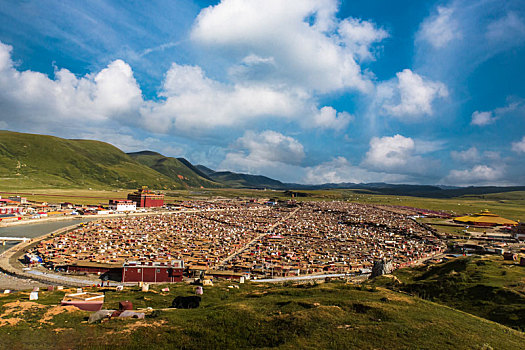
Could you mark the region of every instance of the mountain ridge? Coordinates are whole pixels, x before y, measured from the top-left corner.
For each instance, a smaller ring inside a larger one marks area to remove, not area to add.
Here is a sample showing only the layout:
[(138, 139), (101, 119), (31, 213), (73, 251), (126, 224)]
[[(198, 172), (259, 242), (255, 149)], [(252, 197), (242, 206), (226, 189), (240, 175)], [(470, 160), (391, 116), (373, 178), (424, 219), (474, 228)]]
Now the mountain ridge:
[(184, 158), (167, 157), (157, 152), (148, 150), (126, 153), (111, 144), (100, 141), (80, 139), (66, 139), (48, 135), (31, 134), (0, 130), (0, 177), (4, 186), (23, 188), (54, 187), (71, 187), (76, 188), (97, 186), (111, 188), (135, 188), (145, 185), (157, 189), (182, 189), (194, 187), (207, 188), (229, 187), (234, 188), (286, 190), (314, 190), (347, 189), (370, 194), (399, 195), (444, 198), (448, 198), (465, 195), (481, 195), (500, 192), (525, 191), (525, 186), (478, 186), (460, 187), (433, 185), (418, 185), (375, 183), (331, 183), (314, 185), (290, 183), (284, 183), (266, 176), (214, 170), (203, 165), (194, 165)]

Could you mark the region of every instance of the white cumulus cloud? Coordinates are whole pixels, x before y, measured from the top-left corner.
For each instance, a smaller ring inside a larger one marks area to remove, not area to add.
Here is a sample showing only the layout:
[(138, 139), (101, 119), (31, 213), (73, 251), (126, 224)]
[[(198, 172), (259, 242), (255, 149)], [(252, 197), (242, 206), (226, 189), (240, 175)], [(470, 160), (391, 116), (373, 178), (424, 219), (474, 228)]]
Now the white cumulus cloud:
[(354, 18), (350, 18), (342, 21), (339, 26), (338, 31), (345, 45), (360, 59), (375, 59), (374, 54), (371, 50), (374, 43), (380, 42), (389, 36), (388, 32), (381, 28), (377, 28), (372, 22)]
[(391, 174), (384, 172), (374, 172), (358, 166), (353, 165), (344, 157), (339, 156), (315, 166), (307, 167), (301, 170), (305, 174), (301, 182), (307, 184), (341, 183), (343, 182), (350, 183), (359, 183), (382, 182), (398, 183), (406, 180), (408, 176), (397, 174)]
[(525, 136), (523, 136), (521, 140), (516, 142), (513, 142), (512, 145), (512, 150), (518, 153), (525, 153)]
[(361, 165), (373, 170), (393, 173), (398, 174), (431, 174), (435, 175), (439, 162), (433, 159), (422, 157), (422, 154), (432, 152), (440, 148), (441, 143), (437, 142), (424, 142), (407, 137), (398, 134), (393, 136), (377, 137), (373, 137), (370, 141), (370, 146)]
[(475, 111), (474, 113), (473, 111), (471, 123), (473, 125), (479, 126), (483, 126), (491, 124), (495, 122), (497, 118), (494, 115), (492, 111), (484, 111), (486, 112)]
[(471, 121), (471, 125), (482, 126), (488, 125), (494, 123), (499, 119), (509, 114), (514, 113), (518, 113), (525, 114), (525, 110), (523, 101), (519, 99), (507, 98), (510, 100), (506, 106), (500, 107), (490, 111), (477, 111), (473, 112)]
[(347, 127), (347, 126), (353, 118), (349, 113), (345, 112), (337, 112), (334, 108), (329, 106), (325, 106), (318, 111), (319, 112), (314, 114), (312, 119), (305, 120), (305, 124), (315, 128), (318, 127), (324, 129), (328, 129), (341, 130)]
[(380, 84), (377, 89), (376, 104), (379, 104), (381, 113), (394, 116), (404, 120), (415, 120), (419, 119), (423, 116), (428, 116), (433, 114), (433, 104), (436, 99), (444, 98), (448, 96), (448, 90), (444, 84), (440, 82), (431, 81), (413, 72), (409, 69), (406, 69), (396, 74), (397, 79)]
[[(195, 23), (192, 32), (192, 39), (207, 48), (217, 48), (220, 53), (227, 53), (243, 63), (242, 72), (249, 77), (257, 76), (266, 81), (323, 93), (348, 88), (364, 92), (372, 91), (372, 84), (369, 78), (363, 74), (357, 60), (372, 57), (371, 46), (385, 38), (387, 33), (370, 22), (351, 18), (341, 20), (336, 17), (338, 2), (334, 0), (321, 1), (317, 0), (223, 0), (218, 4), (202, 10)], [(251, 57), (265, 58), (264, 64), (249, 62)], [(263, 77), (255, 71), (265, 69)], [(240, 70), (235, 70), (238, 75)]]
[(232, 126), (242, 126), (248, 121), (269, 117), (289, 119), (297, 118), (305, 104), (305, 96), (299, 91), (280, 91), (267, 86), (259, 85), (227, 84), (207, 78), (201, 68), (197, 66), (182, 66), (174, 63), (167, 73), (161, 94), (166, 100), (154, 103), (150, 103), (142, 110), (144, 127), (156, 132), (169, 132), (175, 130), (204, 130), (217, 127)]
[(382, 169), (391, 169), (398, 168), (407, 164), (414, 153), (415, 147), (414, 141), (410, 138), (398, 134), (391, 137), (384, 137), (380, 138), (376, 137), (372, 138), (370, 142), (370, 148), (366, 155), (365, 163), (375, 168)]
[(232, 151), (227, 153), (219, 168), (255, 174), (265, 174), (282, 179), (291, 179), (296, 177), (297, 172), (301, 169), (300, 164), (305, 155), (303, 146), (300, 142), (293, 138), (271, 130), (266, 130), (259, 133), (252, 131), (248, 131), (232, 145)]
[(504, 171), (503, 167), (490, 166), (486, 165), (476, 165), (470, 169), (460, 170), (451, 170), (448, 176), (444, 179), (444, 183), (459, 185), (471, 185), (475, 184), (480, 185), (489, 185), (493, 184), (495, 185), (500, 184), (502, 179), (504, 175)]
[(91, 123), (103, 123), (110, 120), (138, 115), (138, 109), (142, 103), (141, 91), (133, 75), (131, 67), (121, 60), (115, 60), (99, 72), (91, 74), (78, 78), (67, 69), (56, 70), (53, 80), (41, 73), (32, 71), (19, 71), (15, 68), (11, 59), (11, 47), (0, 42), (0, 104), (2, 111), (0, 119), (9, 118), (9, 127), (20, 127), (28, 130), (51, 131), (53, 127), (57, 129), (71, 128), (76, 126), (80, 128)]

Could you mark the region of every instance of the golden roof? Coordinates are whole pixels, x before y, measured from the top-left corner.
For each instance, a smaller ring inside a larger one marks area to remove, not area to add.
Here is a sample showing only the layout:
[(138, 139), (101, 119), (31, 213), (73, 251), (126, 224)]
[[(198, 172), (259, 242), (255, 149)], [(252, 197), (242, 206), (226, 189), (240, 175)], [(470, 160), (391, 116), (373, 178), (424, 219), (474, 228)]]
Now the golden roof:
[(471, 223), (475, 224), (478, 223), (483, 224), (506, 225), (517, 225), (518, 222), (504, 218), (492, 213), (488, 210), (484, 210), (479, 213), (470, 216), (466, 216), (458, 217), (454, 218), (454, 221), (466, 223)]

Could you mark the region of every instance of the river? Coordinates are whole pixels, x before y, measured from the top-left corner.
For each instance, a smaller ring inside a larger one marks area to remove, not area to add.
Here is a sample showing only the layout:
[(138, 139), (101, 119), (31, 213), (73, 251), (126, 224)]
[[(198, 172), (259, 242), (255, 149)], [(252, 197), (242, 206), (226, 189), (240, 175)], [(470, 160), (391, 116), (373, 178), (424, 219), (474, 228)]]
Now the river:
[[(67, 226), (73, 225), (77, 223), (91, 221), (95, 220), (95, 218), (82, 218), (80, 221), (77, 217), (76, 219), (39, 223), (35, 223), (4, 227), (0, 227), (0, 237), (14, 237), (35, 238)], [(4, 246), (0, 244), (0, 254), (18, 243), (17, 242), (6, 242)]]

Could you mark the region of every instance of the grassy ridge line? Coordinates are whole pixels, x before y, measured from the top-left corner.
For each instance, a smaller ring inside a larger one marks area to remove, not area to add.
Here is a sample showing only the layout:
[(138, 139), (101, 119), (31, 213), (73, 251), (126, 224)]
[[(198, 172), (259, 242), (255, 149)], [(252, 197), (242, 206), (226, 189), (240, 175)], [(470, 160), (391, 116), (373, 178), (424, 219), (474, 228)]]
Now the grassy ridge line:
[[(145, 165), (169, 178), (173, 181), (179, 184), (181, 188), (196, 187), (209, 187), (213, 188), (222, 186), (221, 184), (202, 177), (177, 158), (167, 157), (155, 152), (147, 151), (128, 153), (130, 157), (139, 163)], [(191, 166), (190, 162), (184, 161), (187, 163)]]
[[(41, 292), (39, 303), (45, 307), (26, 311), (20, 322), (12, 326), (0, 326), (0, 336), (6, 348), (79, 348), (102, 349), (110, 348), (163, 349), (183, 348), (187, 349), (264, 348), (293, 349), (434, 349), (438, 348), (471, 349), (518, 349), (525, 341), (525, 336), (504, 326), (421, 299), (379, 288), (369, 288), (337, 282), (309, 285), (279, 285), (245, 284), (238, 289), (228, 289), (229, 281), (205, 288), (201, 308), (194, 310), (164, 310), (177, 295), (193, 295), (193, 286), (182, 284), (171, 285), (168, 293), (159, 292), (163, 285), (153, 285), (150, 292), (141, 292), (138, 288), (126, 289), (122, 292), (106, 289), (105, 308), (115, 309), (121, 300), (130, 300), (136, 308), (164, 309), (151, 312), (144, 321), (115, 319), (99, 324), (83, 323), (89, 314), (84, 312), (68, 312), (51, 316), (46, 324), (41, 322), (43, 315), (57, 310), (56, 305), (64, 294), (60, 292)], [(0, 313), (5, 312), (8, 305), (18, 299), (19, 295), (0, 296)]]
[(101, 188), (135, 188), (146, 185), (156, 189), (176, 189), (186, 187), (149, 167), (139, 163), (117, 148), (107, 143), (89, 140), (69, 140), (51, 136), (19, 133), (7, 131), (0, 131), (0, 177), (2, 181), (2, 189), (15, 188), (86, 188), (90, 187)]

